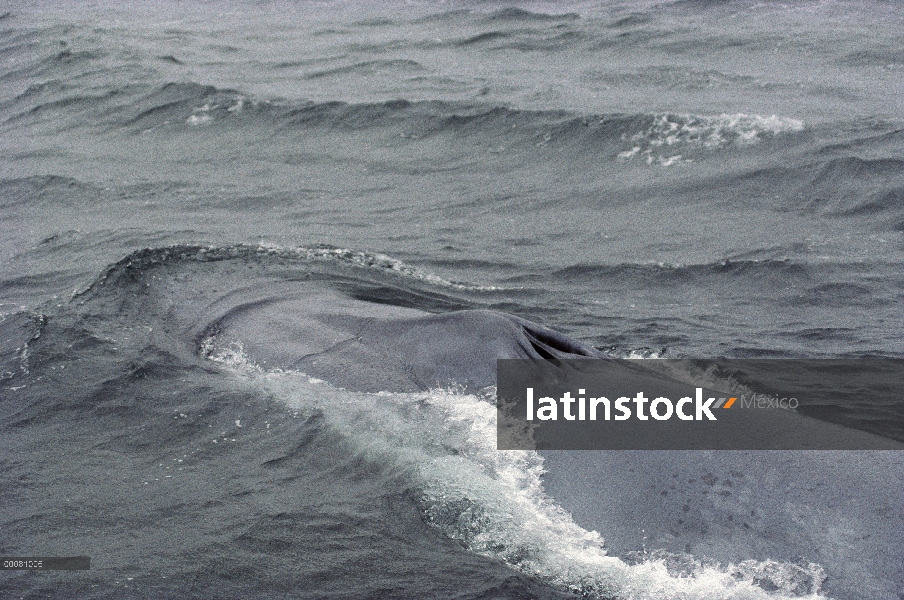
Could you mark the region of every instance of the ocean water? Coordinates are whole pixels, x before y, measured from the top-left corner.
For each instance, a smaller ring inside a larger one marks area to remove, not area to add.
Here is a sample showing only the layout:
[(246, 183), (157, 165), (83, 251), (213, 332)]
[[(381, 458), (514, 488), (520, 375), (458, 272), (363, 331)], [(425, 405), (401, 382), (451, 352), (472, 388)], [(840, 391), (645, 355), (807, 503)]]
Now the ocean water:
[[(88, 572), (0, 572), (0, 596), (14, 598), (739, 598), (820, 597), (898, 600), (904, 596), (904, 462), (897, 453), (806, 456), (725, 460), (725, 476), (682, 453), (655, 455), (551, 455), (496, 451), (492, 397), (466, 389), (355, 392), (292, 369), (268, 368), (242, 349), (200, 334), (197, 305), (234, 302), (242, 281), (266, 293), (302, 275), (337, 282), (356, 299), (440, 313), (463, 308), (496, 309), (541, 323), (617, 357), (904, 358), (904, 6), (885, 1), (362, 2), (160, 0), (154, 3), (44, 2), (0, 6), (0, 555), (89, 555)], [(904, 404), (895, 399), (835, 416), (840, 423), (903, 441)], [(710, 515), (721, 491), (743, 501), (749, 515), (714, 524)], [(598, 495), (572, 485), (576, 460), (594, 465)], [(807, 507), (782, 504), (795, 479), (813, 482)], [(653, 481), (682, 480), (648, 498), (627, 463)], [(699, 519), (693, 539), (670, 521), (673, 509)], [(755, 523), (763, 506), (776, 514)]]

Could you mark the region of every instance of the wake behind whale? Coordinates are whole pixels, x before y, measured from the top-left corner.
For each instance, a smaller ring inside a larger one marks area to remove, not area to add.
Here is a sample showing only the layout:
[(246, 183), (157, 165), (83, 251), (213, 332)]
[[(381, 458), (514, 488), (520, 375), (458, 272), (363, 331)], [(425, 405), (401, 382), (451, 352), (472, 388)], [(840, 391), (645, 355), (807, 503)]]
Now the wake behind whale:
[[(464, 585), (468, 597), (583, 596), (610, 598), (750, 598), (815, 596), (823, 584), (833, 597), (892, 597), (901, 571), (893, 546), (900, 537), (899, 461), (886, 455), (831, 453), (831, 469), (824, 457), (800, 453), (789, 460), (797, 486), (791, 500), (811, 505), (785, 506), (779, 497), (789, 489), (779, 470), (732, 463), (748, 495), (719, 505), (677, 487), (669, 501), (655, 502), (644, 489), (651, 482), (719, 472), (720, 453), (607, 453), (546, 456), (552, 471), (543, 477), (544, 457), (534, 452), (495, 451), (495, 410), (489, 400), (496, 358), (600, 357), (601, 352), (522, 318), (484, 309), (478, 291), (417, 276), (392, 262), (325, 249), (182, 247), (139, 251), (107, 269), (95, 283), (60, 310), (33, 320), (20, 315), (2, 322), (5, 343), (19, 349), (2, 353), (10, 394), (2, 404), (6, 437), (23, 458), (9, 470), (26, 483), (16, 510), (4, 512), (3, 528), (16, 540), (3, 550), (18, 553), (41, 541), (50, 553), (79, 548), (97, 565), (88, 578), (56, 579), (54, 588), (101, 597), (185, 597), (225, 593), (233, 596), (265, 588), (267, 597), (373, 596), (442, 597)], [(768, 521), (697, 519), (715, 532), (676, 530), (673, 502), (682, 492), (691, 517), (717, 507), (726, 518), (735, 510), (769, 511)], [(843, 513), (846, 528), (816, 560), (796, 552), (815, 552), (819, 530)], [(832, 492), (833, 478), (847, 469), (858, 474), (844, 493)], [(662, 552), (633, 539), (638, 518)], [(20, 577), (13, 584), (25, 593), (47, 583)], [(608, 530), (613, 532), (620, 558), (607, 551)], [(39, 467), (58, 461), (63, 470), (51, 472)], [(651, 477), (631, 477), (632, 465)], [(641, 511), (626, 510), (625, 501), (642, 505)]]

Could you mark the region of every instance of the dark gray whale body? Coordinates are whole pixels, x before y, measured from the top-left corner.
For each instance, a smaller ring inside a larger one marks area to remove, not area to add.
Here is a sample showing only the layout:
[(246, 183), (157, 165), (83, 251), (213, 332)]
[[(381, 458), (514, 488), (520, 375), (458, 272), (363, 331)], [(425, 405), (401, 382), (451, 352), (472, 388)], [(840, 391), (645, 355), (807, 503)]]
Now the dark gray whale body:
[(543, 326), (509, 314), (477, 308), (467, 302), (440, 295), (414, 280), (383, 269), (370, 269), (332, 259), (306, 259), (304, 253), (240, 247), (224, 249), (185, 247), (139, 252), (114, 265), (83, 296), (82, 303), (107, 302), (103, 288), (132, 288), (132, 294), (117, 294), (118, 301), (135, 306), (117, 306), (117, 313), (145, 315), (149, 326), (176, 335), (186, 351), (210, 351), (210, 345), (240, 345), (247, 357), (260, 367), (298, 370), (348, 389), (370, 392), (389, 391), (410, 393), (452, 384), (471, 391), (494, 385), (497, 358), (533, 359), (602, 357), (599, 351)]
[(388, 391), (407, 392), (452, 386), (468, 390), (478, 390), (495, 384), (496, 359), (581, 358), (599, 356), (598, 352), (551, 330), (520, 318), (488, 310), (464, 310), (441, 314), (427, 314), (417, 310), (363, 302), (321, 292), (314, 295), (316, 302), (313, 306), (306, 286), (300, 285), (291, 296), (275, 301), (236, 308), (214, 323), (218, 344), (233, 342), (240, 345), (250, 359), (263, 367), (299, 370), (348, 389), (370, 392)]
[[(146, 321), (129, 324), (184, 357), (203, 357), (224, 348), (239, 348), (247, 359), (265, 369), (298, 370), (349, 390), (412, 392), (453, 385), (473, 391), (495, 384), (495, 361), (500, 358), (568, 358), (601, 356), (599, 351), (535, 323), (436, 292), (434, 288), (386, 269), (372, 268), (298, 252), (248, 247), (213, 249), (186, 247), (137, 253), (115, 265), (76, 301), (85, 312), (126, 314)], [(615, 553), (659, 549), (737, 563), (746, 559), (815, 562), (826, 568), (828, 595), (848, 599), (898, 600), (904, 593), (904, 495), (904, 463), (901, 452), (552, 452), (546, 453), (546, 491), (585, 528), (599, 531)], [(108, 286), (127, 292), (105, 295)]]

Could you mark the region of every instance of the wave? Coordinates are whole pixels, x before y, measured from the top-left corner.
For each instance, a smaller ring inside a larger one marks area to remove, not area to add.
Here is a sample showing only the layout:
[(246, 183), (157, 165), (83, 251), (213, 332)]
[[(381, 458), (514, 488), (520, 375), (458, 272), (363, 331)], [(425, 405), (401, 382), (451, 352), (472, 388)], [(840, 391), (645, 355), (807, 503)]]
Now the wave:
[(873, 48), (854, 51), (844, 56), (837, 61), (841, 65), (849, 67), (874, 67), (895, 68), (900, 69), (904, 64), (904, 58), (892, 47), (884, 44)]
[(328, 259), (362, 267), (388, 271), (416, 280), (423, 281), (440, 288), (447, 288), (465, 291), (495, 291), (500, 289), (494, 286), (483, 286), (459, 282), (449, 281), (429, 272), (410, 266), (399, 260), (383, 254), (340, 248), (322, 244), (310, 247), (287, 248), (275, 245), (259, 244), (256, 251), (264, 251), (270, 254), (298, 259)]
[[(34, 62), (27, 67), (22, 67), (2, 73), (3, 79), (11, 79), (17, 77), (26, 76), (36, 78), (56, 77), (65, 78), (80, 74), (86, 69), (93, 67), (108, 57), (108, 52), (101, 50), (87, 51), (89, 50), (76, 51), (66, 48)], [(13, 44), (4, 46), (3, 51), (12, 54), (30, 50), (36, 53), (40, 51), (40, 44), (26, 42), (32, 36), (26, 35), (23, 40)]]
[[(385, 130), (397, 139), (414, 141), (439, 135), (475, 137), (486, 143), (501, 141), (508, 146), (525, 148), (570, 147), (576, 152), (617, 157), (621, 160), (644, 158), (648, 163), (673, 164), (675, 152), (711, 151), (728, 147), (741, 147), (779, 136), (798, 134), (805, 128), (800, 121), (781, 117), (743, 114), (707, 116), (664, 113), (584, 115), (566, 111), (523, 110), (502, 104), (396, 100), (372, 103), (270, 101), (258, 99), (238, 91), (191, 83), (169, 83), (149, 91), (135, 87), (112, 90), (98, 95), (69, 94), (62, 90), (30, 88), (5, 107), (12, 114), (6, 121), (33, 119), (46, 112), (64, 124), (81, 127), (87, 113), (108, 126), (129, 133), (163, 128), (176, 129), (194, 126), (225, 128), (265, 125), (283, 132), (307, 130)], [(324, 77), (348, 69), (417, 68), (411, 61), (372, 61), (319, 73)], [(666, 151), (673, 154), (672, 158), (659, 156)]]
[(455, 45), (463, 47), (467, 46), (508, 39), (513, 35), (509, 33), (501, 31), (487, 31), (455, 42)]
[(396, 75), (421, 72), (426, 70), (421, 64), (416, 61), (408, 59), (393, 59), (391, 60), (377, 60), (365, 61), (346, 66), (313, 72), (305, 76), (308, 79), (315, 79), (327, 77), (363, 76), (386, 72)]
[(813, 183), (830, 187), (847, 180), (853, 179), (875, 181), (878, 177), (883, 180), (892, 179), (898, 182), (904, 169), (904, 160), (895, 158), (885, 158), (865, 159), (857, 157), (845, 157), (833, 159), (821, 166), (819, 174), (814, 178)]
[(678, 154), (664, 159), (661, 154), (662, 150), (673, 148), (700, 148), (713, 149), (731, 145), (743, 146), (753, 144), (763, 139), (789, 133), (797, 133), (804, 130), (803, 121), (775, 116), (765, 116), (745, 114), (724, 114), (716, 116), (705, 116), (661, 114), (652, 116), (651, 122), (646, 129), (624, 138), (631, 143), (631, 149), (619, 153), (618, 157), (624, 159), (643, 157), (649, 165), (656, 161), (666, 166), (673, 164), (682, 158)]
[[(608, 299), (610, 289), (632, 294), (635, 290), (645, 295), (662, 294), (663, 300), (686, 301), (701, 294), (712, 294), (740, 307), (748, 305), (755, 297), (760, 302), (774, 303), (775, 310), (790, 311), (801, 308), (840, 309), (885, 312), (892, 310), (896, 303), (899, 266), (895, 263), (876, 263), (871, 267), (883, 275), (864, 277), (862, 264), (856, 260), (846, 261), (828, 260), (820, 256), (818, 247), (811, 260), (801, 256), (798, 251), (795, 258), (729, 259), (709, 263), (686, 265), (673, 265), (660, 263), (578, 264), (554, 271), (550, 275), (551, 280), (595, 290)], [(782, 337), (790, 336), (810, 340), (809, 327), (798, 330), (796, 326), (789, 330), (775, 333)], [(836, 339), (854, 338), (854, 331), (842, 329), (832, 336)], [(744, 355), (748, 349), (738, 347), (731, 350)], [(763, 254), (781, 254), (781, 249), (771, 249)], [(654, 332), (644, 331), (648, 337)]]
[(628, 284), (632, 286), (645, 287), (651, 283), (674, 282), (694, 283), (713, 276), (730, 278), (737, 277), (746, 277), (761, 278), (767, 276), (779, 278), (786, 281), (797, 280), (805, 281), (811, 279), (810, 266), (796, 261), (772, 259), (756, 260), (725, 260), (715, 262), (692, 265), (673, 265), (661, 263), (635, 264), (594, 264), (574, 265), (554, 272), (554, 276), (563, 278), (580, 280), (589, 278), (610, 280), (614, 282)]
[(488, 21), (512, 21), (516, 22), (521, 21), (572, 21), (581, 19), (579, 14), (573, 12), (556, 14), (550, 13), (534, 12), (524, 9), (516, 7), (509, 7), (495, 11), (484, 18)]

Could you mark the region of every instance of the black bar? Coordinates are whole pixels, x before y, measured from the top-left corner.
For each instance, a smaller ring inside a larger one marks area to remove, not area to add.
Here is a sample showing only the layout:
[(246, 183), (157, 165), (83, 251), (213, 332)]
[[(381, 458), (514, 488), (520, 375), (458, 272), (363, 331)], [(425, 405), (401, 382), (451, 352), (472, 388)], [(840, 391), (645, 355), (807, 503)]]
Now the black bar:
[(497, 366), (497, 449), (505, 450), (904, 450), (904, 359), (868, 358), (863, 359), (769, 359), (547, 360), (499, 360)]
[(90, 570), (90, 557), (79, 556), (75, 557), (16, 557), (0, 557), (0, 570)]

